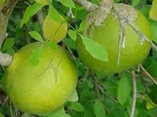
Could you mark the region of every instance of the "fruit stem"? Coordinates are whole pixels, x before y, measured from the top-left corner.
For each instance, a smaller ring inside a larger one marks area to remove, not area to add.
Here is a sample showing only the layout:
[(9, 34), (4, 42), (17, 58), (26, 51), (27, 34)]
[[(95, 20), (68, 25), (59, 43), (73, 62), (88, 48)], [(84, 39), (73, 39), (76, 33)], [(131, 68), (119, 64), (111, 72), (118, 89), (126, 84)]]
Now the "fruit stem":
[(8, 25), (8, 21), (10, 17), (10, 15), (16, 4), (18, 0), (8, 0), (4, 6), (0, 11), (0, 65), (4, 66), (8, 66), (6, 65), (10, 64), (12, 57), (10, 55), (4, 54), (1, 52), (1, 47), (3, 43), (3, 42), (7, 36), (7, 33), (6, 33)]
[(154, 76), (151, 76), (141, 64), (139, 66), (145, 76), (146, 76), (156, 84), (154, 85), (157, 85), (157, 81), (152, 77)]
[(98, 80), (95, 75), (95, 73), (91, 71), (92, 78), (94, 82), (95, 91), (96, 93), (97, 99), (101, 100), (101, 92), (99, 88), (99, 84), (100, 85)]

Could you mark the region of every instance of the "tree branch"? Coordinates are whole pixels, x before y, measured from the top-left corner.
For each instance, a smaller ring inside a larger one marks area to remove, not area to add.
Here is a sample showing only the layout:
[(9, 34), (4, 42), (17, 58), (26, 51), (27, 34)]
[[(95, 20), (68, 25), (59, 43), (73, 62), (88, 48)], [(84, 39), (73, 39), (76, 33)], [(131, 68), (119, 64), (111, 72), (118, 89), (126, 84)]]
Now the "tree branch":
[(130, 22), (128, 23), (135, 32), (136, 30), (136, 32), (140, 37), (140, 38), (145, 40), (146, 41), (150, 44), (151, 44), (152, 48), (157, 52), (157, 46), (151, 41), (153, 40), (151, 40), (147, 37), (140, 31), (136, 25)]
[(132, 70), (132, 81), (133, 91), (133, 95), (132, 99), (133, 97), (132, 102), (131, 110), (130, 117), (134, 117), (135, 113), (136, 103), (137, 96), (137, 92), (136, 79), (136, 75), (134, 70)]
[[(0, 11), (0, 49), (1, 51), (1, 49), (3, 42), (5, 39), (7, 35), (6, 30), (7, 32), (8, 22), (8, 21), (10, 17), (10, 15), (16, 4), (18, 0), (8, 0), (4, 6)], [(0, 51), (0, 60), (0, 65), (4, 66), (8, 66), (10, 64), (12, 57), (10, 55), (4, 54)]]
[(97, 78), (96, 77), (94, 72), (91, 72), (91, 75), (94, 82), (94, 86), (97, 98), (101, 100), (101, 93), (99, 87), (99, 82)]
[(155, 85), (157, 85), (157, 81), (152, 77), (154, 76), (151, 76), (141, 64), (139, 66), (142, 71), (142, 73), (155, 83)]
[(86, 0), (74, 0), (77, 4), (83, 7), (86, 11), (90, 12), (96, 9), (97, 7), (98, 9), (98, 5), (93, 4), (90, 2)]
[(7, 66), (11, 63), (12, 59), (12, 56), (11, 55), (0, 52), (0, 65), (3, 66)]

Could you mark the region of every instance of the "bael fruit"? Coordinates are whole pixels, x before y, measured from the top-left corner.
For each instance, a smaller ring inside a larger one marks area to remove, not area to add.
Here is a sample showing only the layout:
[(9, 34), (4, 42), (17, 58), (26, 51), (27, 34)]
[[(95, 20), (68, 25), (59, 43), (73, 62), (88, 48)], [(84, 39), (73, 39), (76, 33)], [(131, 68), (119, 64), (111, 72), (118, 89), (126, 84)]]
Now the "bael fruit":
[[(44, 114), (55, 110), (63, 105), (68, 99), (74, 91), (76, 87), (77, 81), (77, 71), (76, 67), (65, 50), (59, 46), (58, 45), (54, 47), (50, 46), (52, 44), (46, 43), (34, 42), (36, 43), (29, 44), (25, 46), (18, 51), (14, 54), (12, 63), (11, 64), (6, 70), (2, 79), (3, 85), (5, 91), (8, 95), (13, 103), (20, 109), (30, 113), (37, 114)], [(38, 63), (34, 64), (36, 62), (32, 62), (33, 58), (34, 57), (38, 58)]]
[[(132, 22), (141, 32), (149, 38), (151, 37), (151, 34), (149, 25), (147, 21), (143, 15), (141, 13), (130, 6), (125, 4), (119, 3), (120, 4), (115, 4), (118, 9), (116, 13), (115, 11), (116, 10), (112, 8), (110, 12), (106, 18), (102, 21), (100, 26), (98, 26), (94, 25), (103, 19), (93, 20), (91, 19), (95, 17), (95, 15), (102, 17), (103, 13), (99, 15), (95, 13), (86, 19), (88, 24), (86, 30), (82, 33), (86, 36), (89, 37), (103, 46), (106, 50), (107, 51), (109, 60), (105, 62), (105, 61), (98, 60), (92, 57), (86, 49), (80, 36), (76, 41), (77, 50), (80, 58), (86, 66), (93, 70), (93, 71), (98, 72), (104, 74), (110, 74), (114, 73), (121, 72), (124, 70), (128, 69), (135, 66), (145, 58), (149, 52), (151, 45), (147, 42), (141, 38), (139, 36), (135, 31), (135, 30), (130, 27), (130, 25), (126, 24), (126, 21)], [(122, 25), (120, 25), (121, 22), (118, 15), (116, 14), (120, 14), (120, 18), (124, 18), (128, 18), (127, 20), (125, 19), (124, 22), (125, 27), (125, 31), (123, 32), (120, 31)], [(120, 34), (125, 34), (123, 42), (119, 44), (120, 38)], [(123, 43), (126, 45), (123, 47), (121, 46), (119, 50), (119, 45), (120, 45)], [(103, 50), (100, 50), (100, 55), (102, 51)], [(93, 21), (95, 22), (90, 22)]]
[(64, 38), (66, 35), (68, 27), (66, 20), (60, 15), (60, 21), (56, 21), (53, 19), (52, 19), (48, 14), (45, 18), (43, 25), (43, 33), (46, 40), (49, 40), (54, 42), (57, 43), (64, 39)]

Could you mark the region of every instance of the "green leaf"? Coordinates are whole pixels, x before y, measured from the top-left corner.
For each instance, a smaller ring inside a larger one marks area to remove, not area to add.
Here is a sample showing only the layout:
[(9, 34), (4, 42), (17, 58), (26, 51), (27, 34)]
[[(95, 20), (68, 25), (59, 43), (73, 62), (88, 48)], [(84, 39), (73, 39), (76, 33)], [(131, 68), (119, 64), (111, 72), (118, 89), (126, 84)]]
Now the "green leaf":
[(131, 5), (135, 7), (136, 6), (139, 4), (140, 0), (132, 0), (132, 1)]
[(74, 41), (76, 41), (77, 37), (77, 32), (76, 32), (73, 30), (69, 30), (68, 33), (69, 37)]
[(96, 100), (94, 105), (94, 109), (95, 115), (97, 117), (106, 117), (106, 114), (104, 106), (100, 100)]
[(29, 59), (32, 66), (33, 65), (37, 65), (38, 64), (41, 57), (43, 46), (39, 46), (41, 47), (36, 48), (31, 54)]
[(151, 32), (152, 36), (153, 41), (157, 43), (157, 32), (156, 34), (157, 28), (157, 21), (154, 21), (150, 19), (149, 22), (151, 29), (152, 34)]
[(0, 117), (5, 117), (1, 114), (0, 112)]
[(52, 6), (51, 5), (48, 13), (48, 14), (53, 20), (59, 23), (62, 23), (62, 18), (61, 20), (60, 15), (56, 9)]
[(83, 20), (80, 25), (78, 30), (79, 32), (83, 32), (87, 26), (87, 21), (85, 20)]
[(71, 96), (68, 100), (68, 101), (73, 102), (74, 102), (78, 101), (78, 95), (76, 89)]
[(44, 44), (47, 44), (50, 48), (55, 49), (59, 46), (54, 42), (50, 41), (48, 41)]
[(61, 109), (60, 109), (55, 112), (54, 113), (47, 116), (45, 117), (72, 117), (70, 115), (66, 114), (63, 108)]
[(114, 0), (114, 2), (119, 2), (123, 0), (121, 0)]
[(108, 56), (106, 51), (102, 45), (95, 41), (89, 38), (82, 35), (80, 35), (84, 45), (86, 49), (91, 55), (93, 57), (96, 59), (107, 62), (108, 60)]
[(124, 105), (127, 100), (129, 99), (131, 91), (130, 78), (127, 74), (123, 73), (119, 82), (118, 87), (118, 91), (117, 95), (118, 101), (121, 105)]
[(6, 51), (12, 49), (13, 46), (15, 42), (15, 39), (13, 38), (7, 38), (4, 43), (2, 47), (2, 51)]
[(73, 42), (73, 40), (69, 38), (65, 38), (64, 41), (67, 47), (70, 47), (68, 48), (76, 50), (76, 45), (74, 40)]
[(143, 7), (140, 9), (140, 11), (147, 19), (151, 19), (149, 17), (149, 14), (151, 7), (152, 6), (148, 5)]
[(36, 40), (40, 42), (44, 42), (40, 34), (36, 31), (33, 31), (29, 32), (30, 36)]
[(35, 0), (37, 3), (47, 5), (50, 3), (50, 0)]
[(150, 18), (156, 21), (157, 21), (157, 0), (153, 0), (150, 12), (149, 14)]
[(32, 5), (31, 5), (28, 7), (27, 8), (24, 14), (24, 18), (23, 16), (20, 26), (21, 27), (29, 21), (31, 17), (37, 13), (44, 5), (42, 4), (36, 3)]
[(57, 0), (65, 6), (71, 8), (75, 8), (74, 2), (71, 0)]
[(155, 108), (157, 108), (157, 105), (151, 100), (147, 94), (146, 95), (145, 93), (144, 98), (146, 102), (146, 108), (149, 110)]
[(85, 110), (83, 106), (78, 102), (74, 102), (73, 104), (72, 102), (70, 108), (78, 112), (84, 112)]

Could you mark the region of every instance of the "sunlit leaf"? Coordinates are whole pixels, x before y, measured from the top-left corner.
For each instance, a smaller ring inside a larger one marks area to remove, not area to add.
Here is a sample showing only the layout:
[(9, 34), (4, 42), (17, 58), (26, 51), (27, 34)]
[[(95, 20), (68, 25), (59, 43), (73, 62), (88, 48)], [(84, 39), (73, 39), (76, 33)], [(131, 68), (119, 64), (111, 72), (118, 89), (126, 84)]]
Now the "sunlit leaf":
[(32, 66), (33, 65), (37, 65), (38, 64), (41, 57), (42, 49), (43, 49), (41, 45), (40, 47), (36, 48), (31, 54), (29, 59)]
[(156, 21), (157, 21), (157, 0), (153, 0), (150, 12), (149, 14), (150, 18)]
[(146, 108), (149, 110), (155, 108), (157, 108), (157, 105), (151, 100), (147, 94), (146, 95), (145, 93), (144, 98), (146, 102)]
[(130, 83), (131, 85), (129, 78), (130, 78), (127, 74), (123, 73), (119, 82), (118, 87), (118, 91), (117, 95), (118, 101), (121, 105), (124, 105), (126, 101), (127, 101), (130, 96), (131, 91), (131, 87)]
[(156, 60), (152, 60), (146, 68), (146, 69), (149, 73), (150, 74), (154, 77), (157, 77), (157, 71), (156, 73), (157, 67), (157, 61)]
[(104, 106), (100, 100), (96, 100), (94, 105), (94, 109), (95, 115), (97, 117), (106, 117), (106, 114)]
[(61, 109), (60, 109), (53, 113), (45, 117), (71, 117), (71, 116), (65, 113), (64, 108), (63, 108)]
[(150, 19), (149, 22), (151, 29), (152, 34), (151, 32), (152, 36), (153, 41), (157, 43), (157, 32), (156, 34), (157, 28), (157, 21), (155, 21)]
[(74, 102), (78, 101), (78, 95), (76, 89), (71, 96), (68, 100), (68, 101), (73, 102)]
[(50, 0), (35, 0), (36, 2), (41, 4), (48, 5), (50, 2)]
[(73, 0), (57, 0), (65, 6), (71, 8), (75, 8), (75, 6)]
[(139, 4), (140, 0), (132, 0), (132, 4), (131, 5), (135, 7), (136, 6)]
[(2, 45), (2, 50), (5, 51), (10, 50), (13, 46), (15, 42), (15, 39), (13, 38), (7, 38), (4, 42), (3, 47)]
[(48, 41), (44, 44), (47, 44), (50, 48), (55, 49), (57, 49), (58, 45), (55, 43), (51, 41)]
[(80, 25), (78, 30), (79, 32), (83, 32), (87, 26), (87, 21), (85, 20), (83, 20)]
[(149, 19), (149, 14), (151, 7), (152, 6), (148, 5), (143, 7), (140, 9), (140, 11), (147, 19)]
[(74, 110), (78, 112), (84, 112), (85, 111), (85, 107), (84, 109), (83, 105), (80, 104), (82, 103), (76, 102), (73, 103), (72, 102), (70, 107), (73, 111)]
[(61, 20), (60, 15), (56, 9), (52, 6), (51, 6), (49, 10), (48, 15), (55, 21), (59, 23), (60, 23), (62, 22), (62, 18)]
[(77, 33), (73, 30), (69, 30), (68, 33), (69, 37), (74, 41), (76, 41), (77, 35)]
[(44, 5), (42, 4), (36, 3), (32, 5), (31, 5), (28, 7), (27, 8), (24, 14), (24, 17), (22, 19), (20, 27), (21, 27), (29, 21), (31, 17), (37, 13)]
[(102, 45), (91, 39), (82, 35), (80, 35), (84, 45), (86, 49), (91, 55), (93, 57), (98, 60), (99, 60), (107, 62), (108, 60), (108, 55), (106, 51)]
[(36, 40), (42, 42), (44, 42), (40, 34), (36, 31), (33, 31), (29, 32), (30, 36)]
[(38, 41), (43, 42), (44, 42), (40, 34), (36, 31), (30, 31), (29, 34), (31, 37)]

